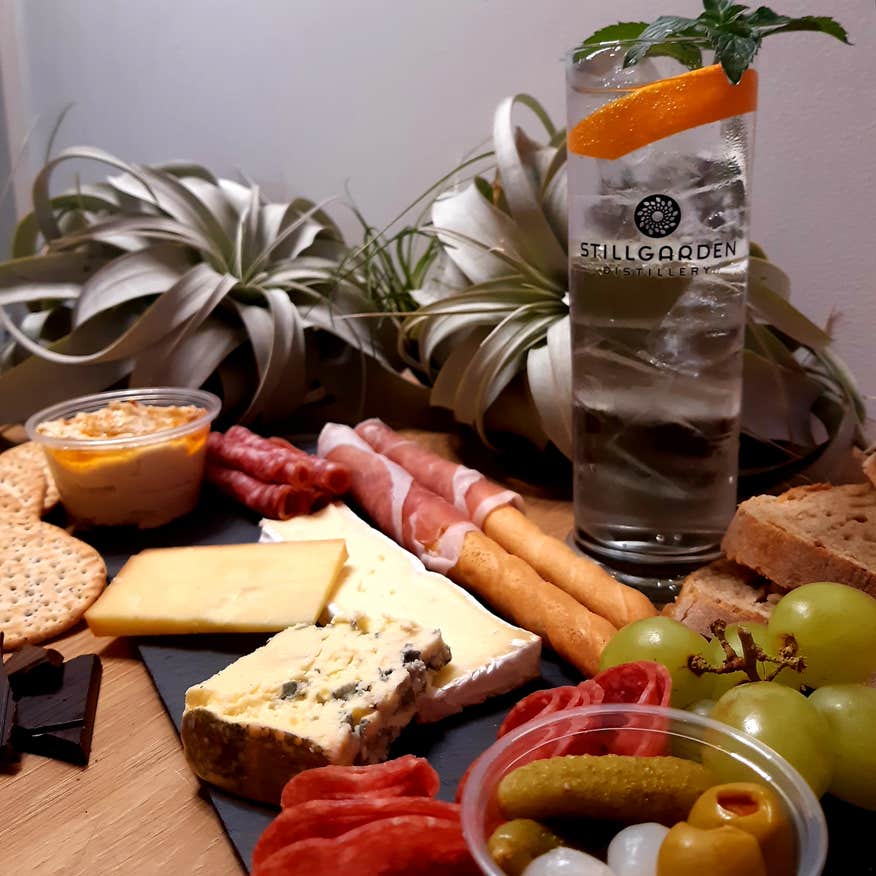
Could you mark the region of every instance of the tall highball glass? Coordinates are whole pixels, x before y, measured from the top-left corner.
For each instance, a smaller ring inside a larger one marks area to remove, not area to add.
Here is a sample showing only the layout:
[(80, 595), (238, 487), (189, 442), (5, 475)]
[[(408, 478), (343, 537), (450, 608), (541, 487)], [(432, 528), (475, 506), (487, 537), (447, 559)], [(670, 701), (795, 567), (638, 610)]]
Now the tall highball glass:
[(748, 265), (750, 184), (757, 83), (756, 71), (750, 69), (735, 87), (707, 57), (702, 68), (690, 72), (672, 57), (649, 57), (627, 68), (622, 65), (629, 46), (615, 42), (569, 53), (567, 66), (570, 275), (573, 363), (575, 540), (581, 548), (612, 566), (635, 573), (682, 567), (714, 557), (736, 504), (742, 354)]

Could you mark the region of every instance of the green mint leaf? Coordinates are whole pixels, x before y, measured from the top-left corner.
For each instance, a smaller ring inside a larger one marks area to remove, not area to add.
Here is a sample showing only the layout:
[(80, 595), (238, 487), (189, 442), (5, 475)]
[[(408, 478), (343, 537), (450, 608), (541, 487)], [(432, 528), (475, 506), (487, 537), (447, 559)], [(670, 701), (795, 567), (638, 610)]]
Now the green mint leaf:
[(639, 36), (639, 42), (628, 51), (625, 57), (623, 67), (628, 67), (638, 62), (648, 54), (653, 44), (662, 42), (668, 38), (694, 35), (694, 29), (699, 27), (699, 20), (676, 16), (660, 16), (643, 30)]
[(646, 53), (645, 57), (671, 57), (678, 61), (690, 70), (697, 69), (703, 66), (702, 51), (694, 42), (684, 41), (671, 42), (652, 44)]
[(581, 47), (606, 42), (632, 40), (639, 38), (641, 34), (648, 26), (646, 22), (622, 22), (601, 28), (582, 41)]
[(766, 27), (780, 26), (792, 22), (791, 18), (779, 15), (769, 8), (762, 5), (752, 12), (747, 18), (748, 24), (754, 29)]
[(760, 40), (751, 36), (743, 36), (732, 33), (721, 32), (713, 34), (710, 39), (717, 58), (721, 64), (728, 78), (734, 85), (739, 83), (745, 71), (750, 65), (759, 48)]
[(851, 45), (847, 32), (835, 19), (827, 16), (805, 16), (792, 19), (781, 25), (765, 31), (760, 35), (764, 36), (776, 33), (800, 31), (808, 31), (824, 33), (834, 37), (847, 45)]
[(584, 40), (576, 49), (573, 56), (575, 62), (582, 60), (589, 54), (587, 50), (600, 43), (616, 41), (628, 41), (638, 39), (647, 26), (647, 22), (624, 22), (607, 26), (596, 31)]

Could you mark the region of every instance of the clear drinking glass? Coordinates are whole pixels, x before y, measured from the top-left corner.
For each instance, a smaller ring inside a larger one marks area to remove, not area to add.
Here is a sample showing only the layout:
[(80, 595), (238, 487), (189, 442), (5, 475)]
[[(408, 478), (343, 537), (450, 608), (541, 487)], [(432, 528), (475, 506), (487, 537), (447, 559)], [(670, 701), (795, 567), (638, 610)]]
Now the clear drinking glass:
[(575, 541), (609, 565), (642, 574), (707, 560), (714, 556), (736, 504), (742, 352), (749, 249), (749, 198), (757, 77), (752, 69), (733, 87), (710, 57), (693, 73), (671, 57), (648, 57), (624, 69), (623, 61), (629, 46), (615, 42), (572, 52), (567, 61), (570, 286), (573, 360)]

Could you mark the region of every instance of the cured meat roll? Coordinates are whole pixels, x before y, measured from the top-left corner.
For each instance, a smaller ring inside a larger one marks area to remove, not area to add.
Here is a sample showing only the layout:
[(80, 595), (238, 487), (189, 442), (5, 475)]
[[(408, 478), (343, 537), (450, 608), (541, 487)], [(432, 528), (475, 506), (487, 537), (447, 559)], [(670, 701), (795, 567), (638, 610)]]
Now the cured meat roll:
[(287, 484), (296, 488), (308, 487), (314, 482), (313, 469), (300, 459), (291, 459), (278, 448), (266, 449), (260, 446), (234, 440), (233, 437), (216, 432), (211, 432), (208, 439), (207, 454), (211, 463), (237, 469), (260, 481), (277, 484)]
[(225, 493), (260, 515), (274, 519), (285, 520), (303, 513), (309, 513), (318, 502), (320, 497), (311, 490), (295, 488), (287, 484), (277, 484), (265, 483), (239, 470), (207, 462), (206, 479)]
[(522, 559), (508, 553), (474, 526), (458, 509), (414, 480), (409, 473), (387, 458), (377, 453), (350, 428), (336, 424), (327, 424), (320, 434), (318, 447), (320, 455), (345, 463), (353, 472), (352, 494), (380, 529), (419, 556), (427, 567), (446, 574), (455, 581), (488, 601), (505, 617), (546, 639), (555, 651), (586, 674), (591, 675), (598, 671), (599, 656), (616, 629), (610, 622), (591, 612), (569, 594), (544, 580)]
[(655, 615), (656, 609), (644, 594), (619, 582), (596, 563), (576, 553), (564, 542), (546, 534), (520, 511), (522, 500), (518, 494), (494, 484), (478, 472), (457, 464), (398, 434), (377, 418), (359, 423), (355, 431), (376, 450), (399, 464), (414, 478), (462, 511), (492, 539), (509, 552), (522, 558), (543, 577), (619, 628), (635, 620)]
[(322, 489), (334, 496), (339, 496), (349, 491), (351, 483), (351, 476), (349, 471), (344, 465), (312, 455), (296, 447), (284, 439), (277, 437), (266, 439), (254, 433), (245, 427), (237, 425), (229, 428), (224, 437), (226, 441), (238, 446), (257, 448), (276, 459), (282, 460), (291, 466), (301, 467), (307, 471), (310, 480)]
[(372, 418), (357, 425), (355, 430), (359, 436), (378, 452), (397, 463), (410, 473), (419, 483), (441, 496), (464, 514), (480, 528), (489, 513), (497, 508), (509, 505), (519, 508), (523, 508), (523, 499), (518, 493), (504, 488), (490, 481), (479, 472), (455, 463), (427, 449), (415, 441), (404, 438), (377, 418)]

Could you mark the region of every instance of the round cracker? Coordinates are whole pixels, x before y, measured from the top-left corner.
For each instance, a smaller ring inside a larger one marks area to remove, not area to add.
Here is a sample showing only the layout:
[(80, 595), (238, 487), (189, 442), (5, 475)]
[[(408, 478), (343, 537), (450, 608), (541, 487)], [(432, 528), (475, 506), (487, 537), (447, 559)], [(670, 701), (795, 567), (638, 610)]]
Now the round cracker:
[(0, 485), (10, 482), (17, 478), (20, 484), (31, 484), (31, 490), (36, 480), (41, 482), (40, 513), (45, 514), (58, 504), (60, 497), (43, 450), (37, 443), (30, 441), (11, 448), (0, 455)]
[(0, 524), (0, 627), (5, 635), (5, 648), (14, 650), (27, 643), (38, 643), (57, 635), (73, 626), (104, 589), (106, 582), (106, 568), (99, 553), (64, 530), (38, 520), (31, 519)]

